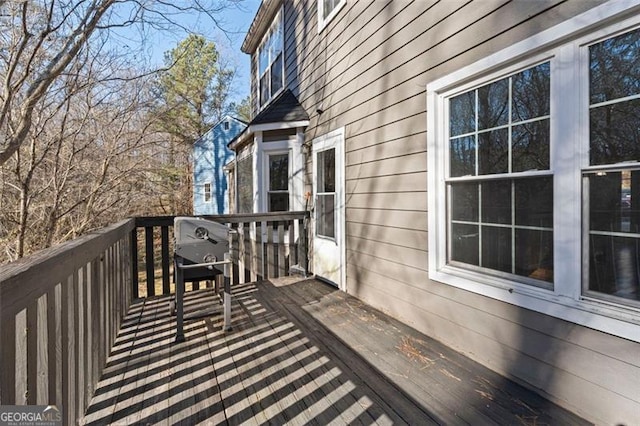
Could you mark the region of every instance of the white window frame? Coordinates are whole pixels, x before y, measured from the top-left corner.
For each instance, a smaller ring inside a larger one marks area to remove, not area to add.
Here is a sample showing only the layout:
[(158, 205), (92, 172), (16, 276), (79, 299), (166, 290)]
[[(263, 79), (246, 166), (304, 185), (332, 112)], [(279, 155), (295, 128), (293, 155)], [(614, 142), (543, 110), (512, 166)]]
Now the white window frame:
[(320, 33), (339, 12), (346, 4), (347, 0), (341, 0), (331, 11), (324, 19), (324, 0), (317, 0), (318, 22), (318, 33)]
[[(608, 2), (437, 80), (427, 84), (428, 201), (429, 205), (429, 277), (434, 280), (552, 316), (594, 328), (621, 337), (640, 342), (640, 308), (589, 297), (582, 294), (582, 237), (582, 172), (588, 164), (588, 45), (640, 25), (640, 0), (621, 0)], [(447, 264), (447, 220), (446, 189), (449, 119), (445, 102), (451, 97), (546, 61), (551, 62), (551, 120), (550, 124), (551, 152), (551, 170), (554, 176), (554, 287), (550, 289), (532, 286), (507, 278), (454, 267)], [(567, 87), (574, 96), (562, 96)]]
[[(286, 89), (285, 61), (284, 40), (284, 14), (282, 6), (275, 16), (272, 23), (266, 32), (256, 50), (256, 76), (257, 98), (258, 109), (262, 110), (279, 94)], [(275, 29), (279, 25), (281, 29), (282, 39), (281, 51), (282, 59), (282, 87), (274, 92), (271, 87), (272, 81), (272, 68), (278, 56), (272, 58), (270, 48), (268, 54), (268, 64), (264, 72), (261, 73), (260, 66), (260, 56), (261, 52), (265, 47), (270, 42)], [(262, 102), (262, 93), (261, 78), (268, 74), (269, 97)]]

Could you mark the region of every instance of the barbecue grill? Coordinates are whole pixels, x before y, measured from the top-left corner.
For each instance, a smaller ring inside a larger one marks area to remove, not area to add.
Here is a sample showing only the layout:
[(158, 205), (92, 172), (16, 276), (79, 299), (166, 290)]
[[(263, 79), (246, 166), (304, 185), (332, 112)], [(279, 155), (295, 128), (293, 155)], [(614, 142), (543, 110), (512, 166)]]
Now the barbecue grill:
[(230, 267), (229, 240), (230, 229), (226, 226), (217, 222), (200, 218), (186, 217), (176, 217), (174, 221), (175, 253), (174, 252), (176, 289), (175, 306), (177, 324), (176, 341), (185, 341), (183, 328), (184, 320), (184, 283), (205, 280), (215, 280), (216, 276), (224, 273), (224, 322), (223, 329), (226, 331), (230, 329), (230, 308), (231, 304), (229, 271)]

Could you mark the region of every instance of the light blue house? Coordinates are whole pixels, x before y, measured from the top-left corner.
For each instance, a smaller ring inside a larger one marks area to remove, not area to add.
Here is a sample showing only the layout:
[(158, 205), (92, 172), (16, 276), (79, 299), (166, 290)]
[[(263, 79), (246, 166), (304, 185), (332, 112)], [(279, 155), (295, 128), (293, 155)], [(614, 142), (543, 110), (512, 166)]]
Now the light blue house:
[(227, 147), (228, 143), (245, 129), (246, 125), (243, 121), (230, 116), (226, 116), (195, 142), (193, 148), (193, 169), (194, 173), (193, 186), (193, 215), (212, 215), (229, 213), (228, 182), (223, 167), (233, 159), (234, 153)]

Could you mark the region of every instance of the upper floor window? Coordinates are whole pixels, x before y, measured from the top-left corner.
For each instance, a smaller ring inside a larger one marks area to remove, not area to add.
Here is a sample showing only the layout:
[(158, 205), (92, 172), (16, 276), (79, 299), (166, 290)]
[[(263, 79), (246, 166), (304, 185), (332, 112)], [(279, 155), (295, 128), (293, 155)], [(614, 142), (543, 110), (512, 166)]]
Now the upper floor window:
[(321, 31), (346, 3), (346, 0), (317, 0), (318, 8), (318, 25), (319, 31)]
[(258, 82), (259, 104), (261, 108), (264, 105), (284, 88), (284, 35), (283, 14), (281, 9), (277, 14), (269, 30), (258, 48)]
[(585, 312), (591, 312), (598, 329), (628, 338), (638, 332), (630, 324), (640, 319), (640, 17), (636, 14), (606, 26), (597, 26), (612, 8), (596, 8), (549, 31), (545, 32), (432, 82), (427, 87), (428, 138), (429, 254), (429, 275), (432, 279), (572, 321), (583, 322)]

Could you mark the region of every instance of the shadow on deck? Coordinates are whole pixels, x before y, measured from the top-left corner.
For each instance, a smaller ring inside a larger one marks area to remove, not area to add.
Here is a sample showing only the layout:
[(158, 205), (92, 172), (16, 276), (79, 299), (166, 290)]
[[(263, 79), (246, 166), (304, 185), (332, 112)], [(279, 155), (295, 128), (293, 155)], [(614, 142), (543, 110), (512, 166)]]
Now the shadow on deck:
[(186, 343), (174, 344), (175, 318), (169, 315), (169, 299), (163, 296), (134, 303), (124, 321), (84, 420), (84, 424), (242, 424), (485, 424), (541, 425), (546, 424), (585, 424), (583, 420), (344, 293), (313, 279), (282, 278), (233, 287), (233, 330), (222, 333), (222, 312), (219, 300), (210, 289), (191, 292), (186, 297), (186, 313), (198, 317), (185, 322)]

